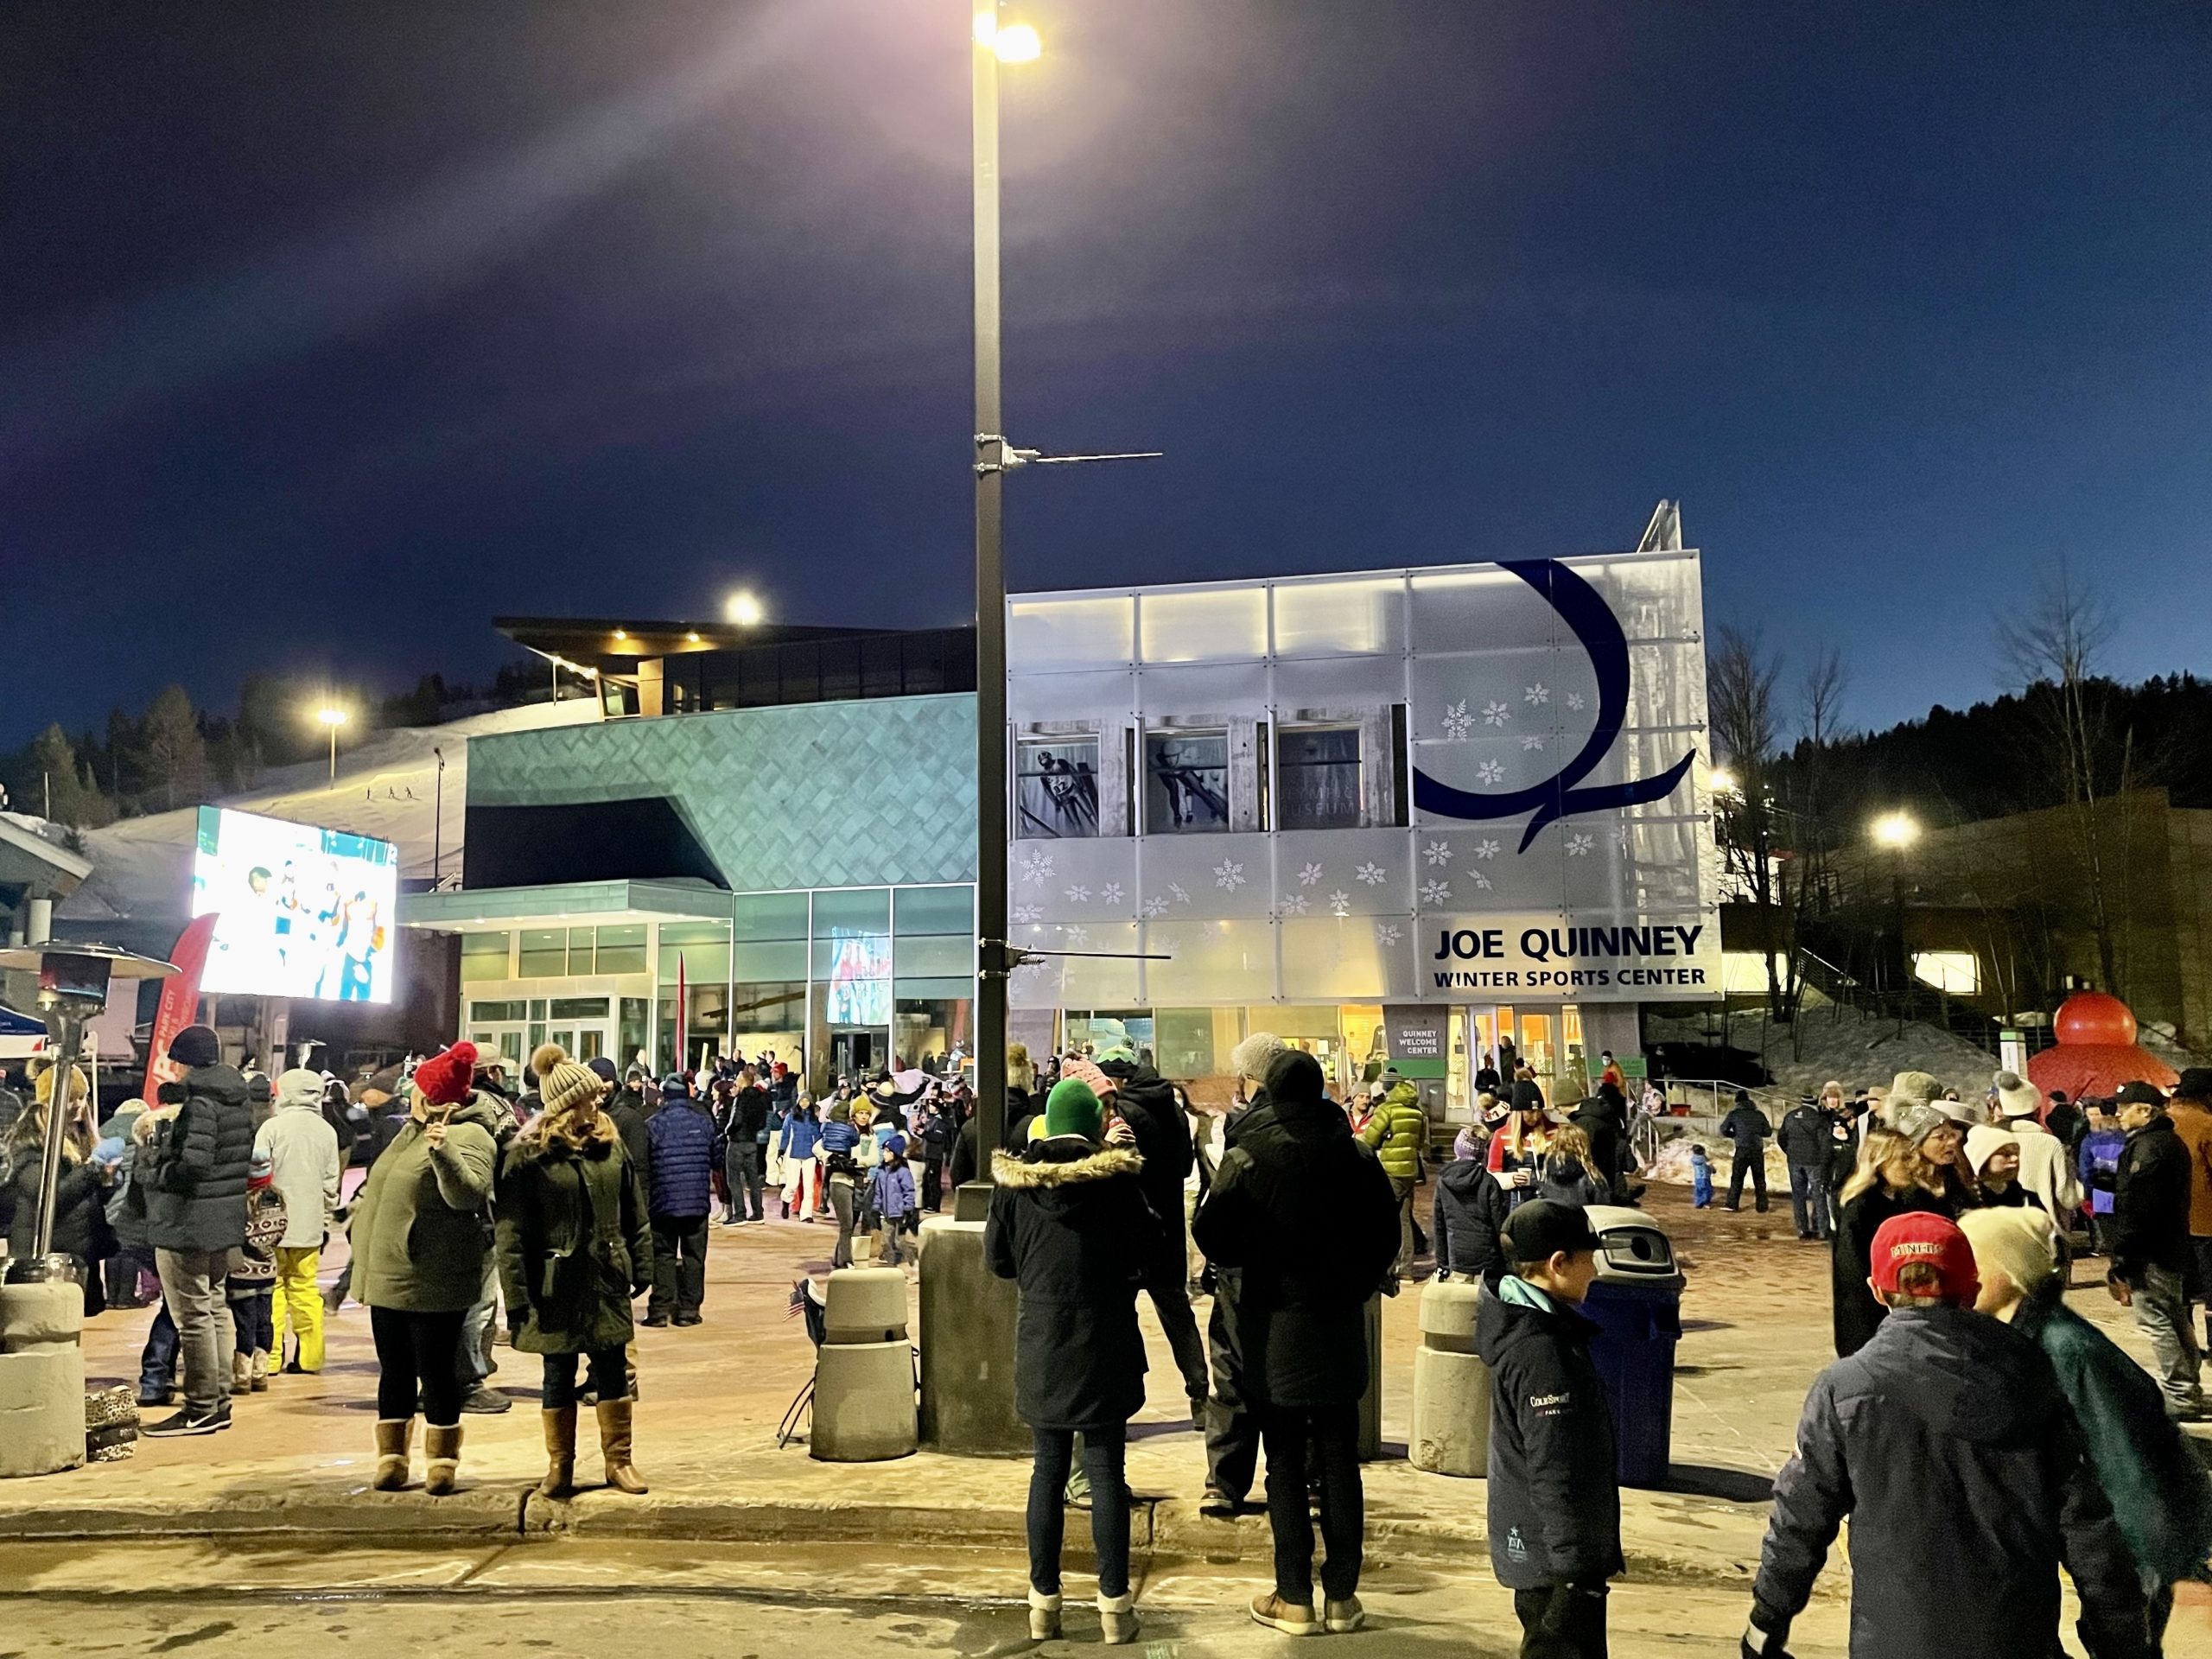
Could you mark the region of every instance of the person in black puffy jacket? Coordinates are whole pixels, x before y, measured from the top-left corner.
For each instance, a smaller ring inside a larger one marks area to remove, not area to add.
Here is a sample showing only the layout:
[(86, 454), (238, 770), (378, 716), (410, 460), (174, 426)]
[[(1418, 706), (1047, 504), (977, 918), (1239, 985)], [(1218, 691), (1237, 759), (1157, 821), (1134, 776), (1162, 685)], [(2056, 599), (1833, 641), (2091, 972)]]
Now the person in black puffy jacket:
[[(1399, 1249), (1399, 1199), (1376, 1154), (1354, 1136), (1344, 1112), (1325, 1096), (1320, 1067), (1310, 1054), (1289, 1051), (1273, 1061), (1265, 1081), (1268, 1110), (1247, 1119), (1223, 1160), (1196, 1224), (1197, 1240), (1216, 1268), (1241, 1269), (1236, 1313), (1247, 1396), (1262, 1425), (1275, 1586), (1251, 1604), (1255, 1621), (1292, 1634), (1357, 1630), (1364, 1618), (1356, 1594), (1363, 1562), (1363, 1498), (1357, 1458), (1358, 1408), (1368, 1382), (1365, 1304), (1383, 1287)], [(1309, 1451), (1320, 1472), (1323, 1616), (1317, 1620), (1313, 1604), (1313, 1526), (1306, 1504)]]
[(1189, 1300), (1189, 1265), (1184, 1187), (1195, 1157), (1188, 1118), (1173, 1087), (1149, 1065), (1134, 1058), (1126, 1050), (1109, 1050), (1096, 1066), (1112, 1084), (1111, 1109), (1130, 1126), (1145, 1161), (1141, 1180), (1148, 1203), (1160, 1222), (1160, 1231), (1144, 1268), (1144, 1287), (1154, 1304), (1181, 1378), (1194, 1425), (1205, 1425), (1211, 1387), (1204, 1345)]
[(662, 1083), (660, 1109), (646, 1123), (650, 1155), (650, 1220), (654, 1240), (654, 1273), (645, 1325), (690, 1326), (702, 1323), (716, 1134), (714, 1123), (679, 1074), (672, 1073)]
[(184, 1067), (185, 1101), (156, 1147), (147, 1197), (147, 1237), (154, 1250), (166, 1302), (179, 1332), (184, 1370), (185, 1411), (146, 1429), (153, 1436), (213, 1433), (228, 1421), (235, 1337), (225, 1297), (231, 1252), (245, 1243), (246, 1217), (245, 1192), (255, 1134), (245, 1079), (238, 1070), (222, 1063), (217, 1033), (205, 1026), (181, 1030), (169, 1047), (171, 1063)]

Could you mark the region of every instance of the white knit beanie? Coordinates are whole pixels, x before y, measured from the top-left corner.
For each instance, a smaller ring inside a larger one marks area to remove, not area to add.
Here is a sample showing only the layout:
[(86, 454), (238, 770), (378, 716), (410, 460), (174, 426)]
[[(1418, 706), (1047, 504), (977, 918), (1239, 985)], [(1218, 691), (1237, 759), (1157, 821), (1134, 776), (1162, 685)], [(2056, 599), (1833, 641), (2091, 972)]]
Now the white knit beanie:
[(2055, 1236), (2050, 1218), (2038, 1209), (1993, 1207), (1970, 1210), (1961, 1216), (1958, 1224), (1968, 1240), (1984, 1282), (1999, 1273), (2025, 1294), (2032, 1292), (2056, 1270)]

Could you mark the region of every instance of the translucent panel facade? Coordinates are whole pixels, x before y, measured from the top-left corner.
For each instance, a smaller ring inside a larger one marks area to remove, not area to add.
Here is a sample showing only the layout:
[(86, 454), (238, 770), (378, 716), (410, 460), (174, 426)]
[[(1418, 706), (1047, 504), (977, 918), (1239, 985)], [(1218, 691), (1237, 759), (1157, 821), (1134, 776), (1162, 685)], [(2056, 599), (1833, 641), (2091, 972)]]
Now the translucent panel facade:
[[(1132, 962), (1065, 955), (1037, 961), (1014, 977), (1014, 1005), (1027, 1010), (1421, 1001), (1539, 1005), (1695, 999), (1719, 992), (1718, 899), (1707, 775), (1701, 588), (1697, 554), (1669, 552), (1018, 599), (1009, 607), (1013, 745), (1028, 747), (1039, 824), (1011, 849), (1014, 942), (1039, 950), (1128, 950)], [(1096, 780), (1055, 779), (1066, 755), (1095, 760)]]

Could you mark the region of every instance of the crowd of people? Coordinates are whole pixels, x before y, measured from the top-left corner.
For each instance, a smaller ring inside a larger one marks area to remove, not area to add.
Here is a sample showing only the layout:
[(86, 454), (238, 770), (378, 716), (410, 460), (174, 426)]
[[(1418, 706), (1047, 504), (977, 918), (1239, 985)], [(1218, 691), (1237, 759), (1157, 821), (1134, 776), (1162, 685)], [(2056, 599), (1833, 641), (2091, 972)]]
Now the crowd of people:
[[(1528, 1067), (1484, 1068), (1477, 1111), (1444, 1154), (1415, 1085), (1383, 1065), (1338, 1102), (1314, 1058), (1263, 1032), (1236, 1046), (1226, 1109), (1203, 1109), (1128, 1046), (1046, 1058), (1008, 1049), (1007, 1132), (988, 1167), (988, 1266), (1020, 1287), (1014, 1382), (1033, 1441), (1028, 1515), (1032, 1636), (1059, 1634), (1065, 1497), (1088, 1491), (1102, 1631), (1114, 1643), (1136, 1637), (1124, 1458), (1148, 1370), (1135, 1303), (1152, 1300), (1207, 1458), (1202, 1513), (1233, 1517), (1262, 1482), (1275, 1570), (1250, 1617), (1290, 1635), (1358, 1630), (1364, 1523), (1357, 1441), (1372, 1312), (1433, 1248), (1435, 1274), (1481, 1285), (1475, 1345), (1491, 1367), (1490, 1546), (1533, 1659), (1604, 1654), (1609, 1586), (1622, 1570), (1615, 1430), (1581, 1307), (1598, 1270), (1592, 1207), (1638, 1196), (1630, 1109), (1614, 1067), (1572, 1109), (1552, 1107)], [(956, 1064), (841, 1080), (818, 1101), (774, 1058), (732, 1056), (665, 1078), (540, 1047), (518, 1092), (465, 1042), (419, 1062), (388, 1096), (297, 1068), (268, 1080), (225, 1064), (213, 1032), (192, 1027), (171, 1047), (178, 1079), (95, 1127), (81, 1074), (47, 1065), (0, 1130), (10, 1251), (29, 1251), (51, 1126), (63, 1136), (52, 1248), (78, 1259), (88, 1310), (159, 1296), (142, 1370), (141, 1405), (182, 1405), (149, 1435), (220, 1433), (238, 1398), (323, 1364), (323, 1317), (349, 1297), (366, 1306), (378, 1364), (375, 1487), (409, 1485), (419, 1419), (428, 1493), (455, 1490), (466, 1414), (508, 1408), (489, 1382), (493, 1323), (541, 1363), (547, 1496), (574, 1490), (580, 1408), (593, 1408), (607, 1486), (645, 1492), (632, 1452), (638, 1326), (701, 1325), (710, 1231), (769, 1219), (836, 1227), (831, 1262), (900, 1261), (918, 1219), (979, 1173), (972, 1095)], [(2190, 1070), (2169, 1096), (2145, 1082), (2072, 1103), (2002, 1071), (1970, 1102), (1917, 1071), (1855, 1093), (1834, 1084), (1772, 1123), (1746, 1095), (1726, 1116), (1732, 1208), (1748, 1181), (1764, 1209), (1765, 1142), (1780, 1141), (1799, 1236), (1830, 1240), (1835, 1361), (1815, 1382), (1775, 1500), (1743, 1652), (1775, 1659), (1846, 1519), (1853, 1525), (1854, 1656), (2054, 1651), (2061, 1565), (2073, 1577), (2092, 1659), (2158, 1654), (2176, 1582), (2203, 1573), (2212, 1547), (2212, 1490), (2178, 1427), (2204, 1418), (2194, 1307), (2212, 1332), (2212, 1070)], [(2149, 1375), (2063, 1300), (2073, 1261), (2092, 1255), (2150, 1342)], [(348, 1267), (325, 1293), (320, 1255), (336, 1232), (351, 1236)]]

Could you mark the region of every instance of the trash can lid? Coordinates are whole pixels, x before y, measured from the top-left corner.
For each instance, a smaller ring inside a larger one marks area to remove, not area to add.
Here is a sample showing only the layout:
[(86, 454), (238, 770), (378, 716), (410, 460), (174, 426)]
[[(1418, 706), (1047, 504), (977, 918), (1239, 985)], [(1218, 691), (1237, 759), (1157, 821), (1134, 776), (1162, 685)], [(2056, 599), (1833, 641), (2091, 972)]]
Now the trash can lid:
[(1653, 1217), (1643, 1211), (1627, 1206), (1589, 1206), (1586, 1213), (1600, 1241), (1598, 1253), (1599, 1281), (1604, 1282), (1672, 1280), (1679, 1283), (1679, 1273), (1669, 1236)]

